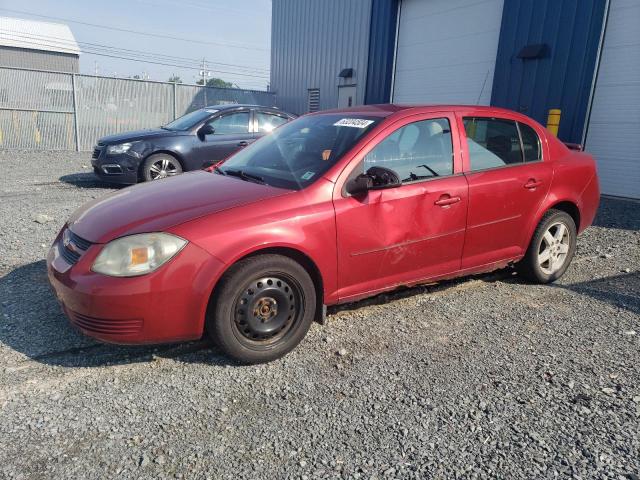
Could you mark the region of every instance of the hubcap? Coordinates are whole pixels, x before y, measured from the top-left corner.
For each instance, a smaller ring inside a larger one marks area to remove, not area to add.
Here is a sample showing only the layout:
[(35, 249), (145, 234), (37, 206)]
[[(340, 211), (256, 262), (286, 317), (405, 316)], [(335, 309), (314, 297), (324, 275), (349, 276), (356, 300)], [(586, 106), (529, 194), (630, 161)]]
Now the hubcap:
[(569, 230), (565, 224), (561, 222), (556, 222), (550, 226), (544, 234), (539, 248), (538, 257), (538, 263), (541, 269), (545, 274), (550, 275), (559, 271), (564, 265), (568, 256), (570, 245), (570, 234)]
[(301, 313), (302, 298), (300, 288), (295, 280), (278, 275), (259, 278), (250, 282), (239, 295), (235, 303), (234, 321), (233, 325), (237, 335), (240, 340), (253, 346), (271, 345), (290, 333)]
[(168, 177), (169, 176), (175, 176), (178, 172), (177, 167), (173, 161), (167, 158), (162, 158), (153, 163), (150, 169), (150, 175), (152, 180), (155, 180)]

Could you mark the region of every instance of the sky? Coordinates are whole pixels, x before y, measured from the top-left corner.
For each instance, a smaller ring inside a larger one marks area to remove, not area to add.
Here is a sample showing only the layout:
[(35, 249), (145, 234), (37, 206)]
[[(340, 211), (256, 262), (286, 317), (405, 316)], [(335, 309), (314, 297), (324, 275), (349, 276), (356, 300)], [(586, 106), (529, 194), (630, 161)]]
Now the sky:
[[(110, 0), (104, 1), (84, 0), (0, 0), (0, 16), (5, 16), (68, 24), (82, 49), (118, 56), (138, 57), (135, 61), (100, 56), (86, 51), (80, 55), (80, 73), (95, 74), (97, 68), (99, 75), (126, 77), (136, 75), (153, 80), (166, 81), (174, 74), (179, 76), (184, 83), (194, 83), (199, 79), (200, 63), (206, 59), (210, 76), (221, 78), (243, 88), (265, 89), (269, 80), (271, 20), (271, 0)], [(86, 25), (86, 23), (118, 28), (118, 31)], [(170, 66), (149, 63), (150, 60), (174, 65)], [(151, 33), (158, 36), (142, 35), (138, 33)], [(147, 61), (139, 59), (144, 54)]]

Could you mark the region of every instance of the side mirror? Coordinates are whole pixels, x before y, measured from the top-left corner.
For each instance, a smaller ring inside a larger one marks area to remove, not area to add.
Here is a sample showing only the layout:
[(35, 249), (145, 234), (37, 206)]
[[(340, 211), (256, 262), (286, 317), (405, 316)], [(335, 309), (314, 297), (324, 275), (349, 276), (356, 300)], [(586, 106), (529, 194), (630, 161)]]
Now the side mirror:
[(368, 169), (366, 173), (358, 175), (358, 176), (348, 181), (345, 186), (345, 190), (348, 194), (353, 195), (363, 194), (370, 190), (375, 190), (399, 187), (402, 183), (396, 173), (392, 170), (384, 167), (375, 166)]
[(346, 193), (353, 196), (359, 195), (365, 193), (373, 187), (373, 178), (366, 174), (361, 174), (351, 179), (346, 183), (345, 188)]
[(205, 136), (208, 135), (214, 134), (215, 130), (213, 126), (210, 124), (205, 124), (199, 129), (197, 133), (198, 137), (202, 140), (204, 140)]

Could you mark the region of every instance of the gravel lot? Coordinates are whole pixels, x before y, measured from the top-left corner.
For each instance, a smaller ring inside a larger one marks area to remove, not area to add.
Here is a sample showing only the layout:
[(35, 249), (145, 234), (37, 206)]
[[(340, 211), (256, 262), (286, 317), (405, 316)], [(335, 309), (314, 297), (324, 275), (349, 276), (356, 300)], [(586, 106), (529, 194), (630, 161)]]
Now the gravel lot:
[(111, 190), (92, 178), (88, 154), (0, 152), (2, 175), (0, 282), (0, 478), (472, 478), (640, 478), (640, 203), (603, 199), (596, 225), (578, 239), (578, 255), (564, 278), (553, 286), (529, 286), (508, 271), (388, 295), (331, 311), (326, 326), (314, 325), (307, 339), (285, 359), (263, 366), (239, 367), (229, 363), (205, 342), (157, 347), (113, 347), (79, 335), (68, 325), (47, 285), (44, 257), (49, 244), (68, 215), (81, 204)]

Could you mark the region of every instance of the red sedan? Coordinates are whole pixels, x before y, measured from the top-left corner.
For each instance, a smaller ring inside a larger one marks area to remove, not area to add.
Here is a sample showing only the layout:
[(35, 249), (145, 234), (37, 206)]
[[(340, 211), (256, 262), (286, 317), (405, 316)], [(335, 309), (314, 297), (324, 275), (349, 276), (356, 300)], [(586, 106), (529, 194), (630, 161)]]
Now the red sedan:
[(313, 320), (322, 317), (325, 305), (349, 302), (399, 287), (494, 270), (513, 264), (527, 280), (540, 283), (552, 282), (566, 271), (576, 250), (576, 236), (592, 223), (600, 200), (594, 160), (585, 153), (568, 148), (530, 118), (504, 109), (472, 106), (436, 106), (408, 107), (385, 105), (329, 111), (301, 117), (234, 155), (212, 173), (202, 171), (128, 188), (89, 203), (73, 214), (54, 242), (47, 259), (50, 281), (70, 321), (86, 334), (107, 342), (138, 344), (199, 339), (206, 331), (229, 356), (246, 363), (270, 361), (289, 352), (303, 339)]

